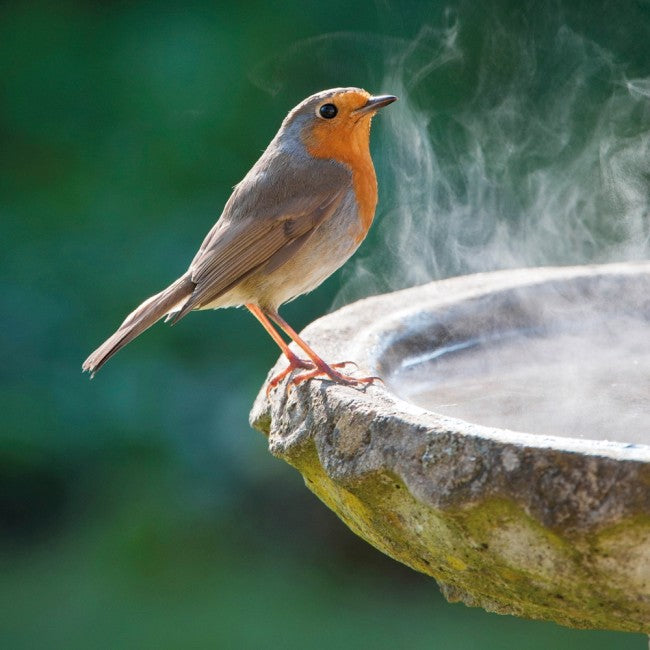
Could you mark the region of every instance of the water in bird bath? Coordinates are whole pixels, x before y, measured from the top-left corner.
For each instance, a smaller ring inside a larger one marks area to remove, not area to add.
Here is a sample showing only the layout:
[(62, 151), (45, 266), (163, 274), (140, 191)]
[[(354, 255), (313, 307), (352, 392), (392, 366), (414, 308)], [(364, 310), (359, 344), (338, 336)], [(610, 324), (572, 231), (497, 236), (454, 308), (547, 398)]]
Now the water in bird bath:
[(389, 387), (404, 399), (435, 412), (478, 424), (533, 433), (616, 441), (650, 445), (650, 322), (640, 318), (620, 316), (597, 320), (565, 322), (550, 328), (506, 331), (480, 338), (456, 341), (404, 360), (388, 379)]

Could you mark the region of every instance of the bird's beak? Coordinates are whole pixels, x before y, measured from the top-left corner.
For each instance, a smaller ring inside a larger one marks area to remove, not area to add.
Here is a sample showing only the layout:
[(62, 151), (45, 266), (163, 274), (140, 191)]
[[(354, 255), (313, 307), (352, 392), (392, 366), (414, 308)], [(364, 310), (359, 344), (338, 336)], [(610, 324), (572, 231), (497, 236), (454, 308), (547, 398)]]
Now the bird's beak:
[(367, 101), (365, 105), (353, 112), (356, 114), (362, 114), (373, 113), (382, 108), (392, 103), (398, 99), (396, 96), (390, 95), (380, 95), (378, 96), (371, 96)]

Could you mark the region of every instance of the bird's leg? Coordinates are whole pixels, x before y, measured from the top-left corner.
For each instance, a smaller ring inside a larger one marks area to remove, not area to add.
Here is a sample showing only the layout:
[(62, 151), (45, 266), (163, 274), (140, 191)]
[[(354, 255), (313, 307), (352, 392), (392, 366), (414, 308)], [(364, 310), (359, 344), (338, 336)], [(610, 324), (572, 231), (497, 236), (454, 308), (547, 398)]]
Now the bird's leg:
[[(328, 365), (299, 335), (279, 314), (276, 310), (266, 309), (263, 313), (279, 326), (311, 359), (310, 371), (299, 375), (295, 377), (290, 381), (290, 385), (296, 385), (304, 381), (324, 374), (335, 382), (347, 385), (356, 385), (360, 383), (371, 383), (380, 377), (372, 377), (358, 378), (343, 374), (334, 369), (355, 362), (347, 361)], [(285, 373), (282, 378), (287, 375)]]
[(316, 367), (311, 361), (301, 359), (295, 355), (281, 336), (273, 326), (262, 309), (256, 305), (249, 303), (245, 305), (249, 310), (259, 321), (289, 360), (289, 364), (286, 369), (273, 377), (269, 382), (266, 391), (267, 395), (289, 374), (296, 368), (312, 370)]

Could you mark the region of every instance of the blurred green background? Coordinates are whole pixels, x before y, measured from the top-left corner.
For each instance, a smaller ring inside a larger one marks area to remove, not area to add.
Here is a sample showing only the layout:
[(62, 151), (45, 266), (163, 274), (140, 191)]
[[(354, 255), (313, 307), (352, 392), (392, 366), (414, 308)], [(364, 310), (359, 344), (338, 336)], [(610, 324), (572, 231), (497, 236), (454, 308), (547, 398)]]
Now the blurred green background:
[(372, 144), (381, 188), (376, 226), (353, 261), (315, 292), (285, 307), (284, 315), (298, 329), (335, 306), (364, 295), (458, 273), (516, 265), (635, 259), (649, 255), (650, 5), (647, 1), (538, 3), (288, 1), (280, 3), (254, 1), (236, 4), (201, 2), (29, 2), (0, 4), (0, 169), (3, 307), (0, 376), (0, 646), (7, 649), (62, 648), (643, 648), (642, 636), (574, 630), (493, 615), (444, 602), (434, 582), (396, 564), (354, 537), (304, 486), (295, 471), (269, 456), (262, 436), (248, 428), (247, 412), (278, 350), (251, 316), (240, 310), (193, 314), (174, 329), (158, 325), (118, 355), (91, 383), (80, 371), (81, 362), (137, 304), (182, 273), (231, 191), (273, 136), (286, 112), (306, 95), (331, 86), (356, 85), (402, 98), (375, 121)]

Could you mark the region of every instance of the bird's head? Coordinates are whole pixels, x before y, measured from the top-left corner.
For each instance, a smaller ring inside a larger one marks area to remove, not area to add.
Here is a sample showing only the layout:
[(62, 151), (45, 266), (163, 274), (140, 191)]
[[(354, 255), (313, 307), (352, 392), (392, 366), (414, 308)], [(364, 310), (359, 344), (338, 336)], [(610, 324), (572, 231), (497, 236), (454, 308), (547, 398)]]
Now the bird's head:
[(357, 157), (368, 152), (370, 127), (372, 118), (379, 109), (395, 101), (397, 97), (390, 95), (373, 96), (363, 89), (355, 88), (337, 88), (320, 92), (307, 98), (292, 110), (284, 120), (281, 131), (293, 138), (297, 138), (311, 156), (318, 158), (332, 159), (348, 163)]

